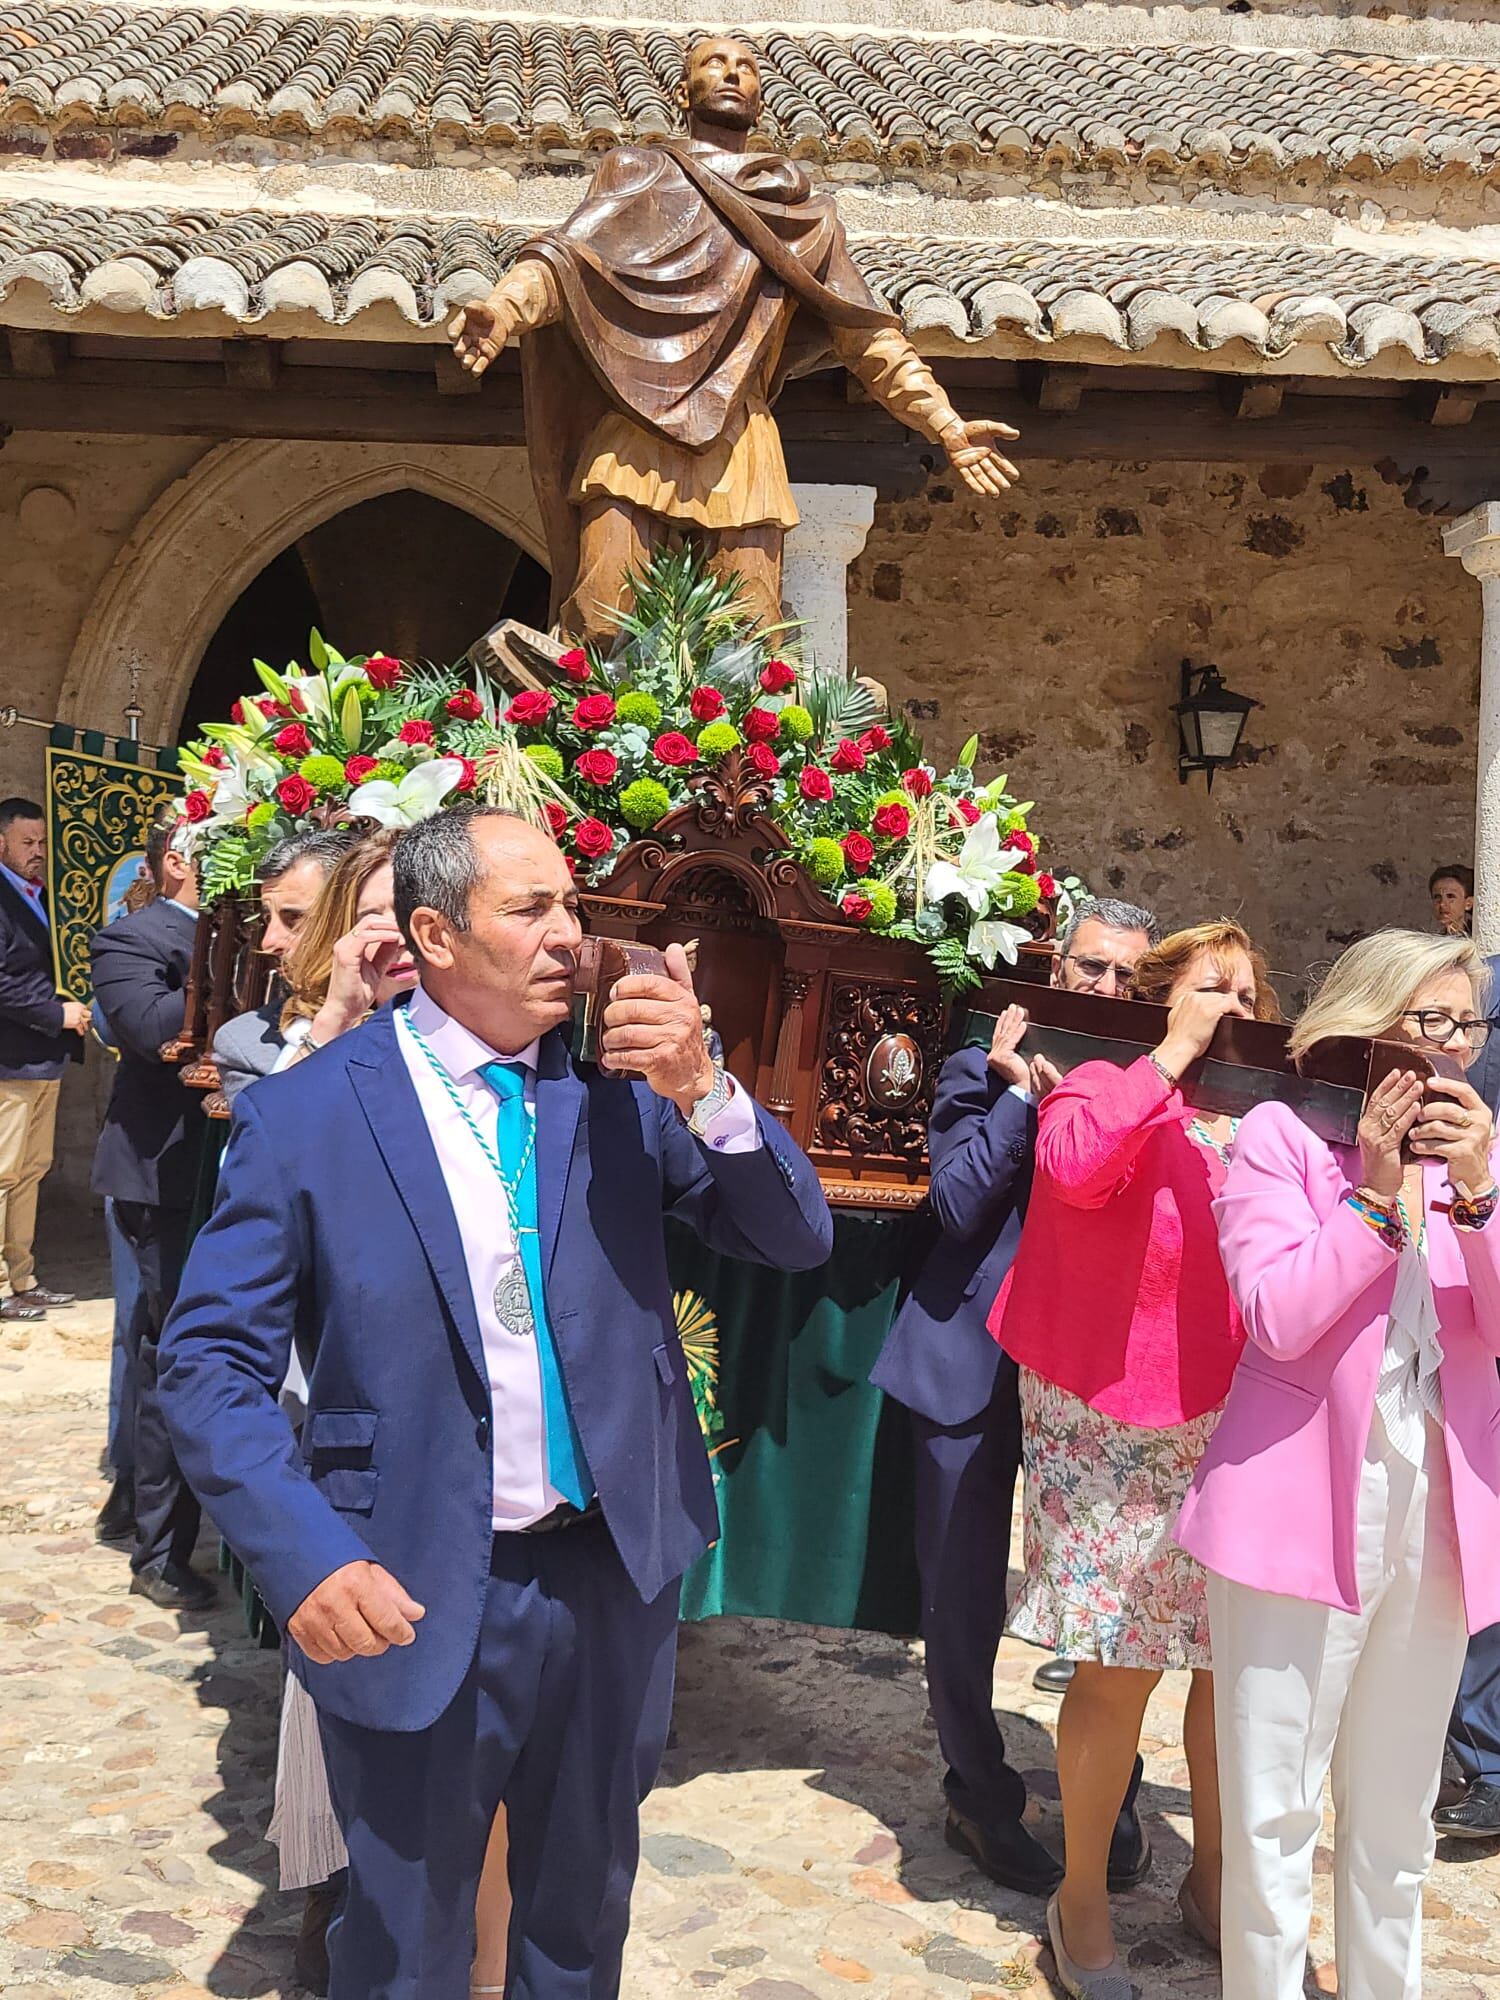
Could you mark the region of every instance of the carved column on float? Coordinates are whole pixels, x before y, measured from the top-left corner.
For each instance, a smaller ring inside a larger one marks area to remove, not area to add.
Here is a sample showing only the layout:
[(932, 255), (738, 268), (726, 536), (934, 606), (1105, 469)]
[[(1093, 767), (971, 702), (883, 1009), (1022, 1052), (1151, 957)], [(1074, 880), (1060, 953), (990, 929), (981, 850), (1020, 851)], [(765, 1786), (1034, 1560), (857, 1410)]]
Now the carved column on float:
[(800, 516), (799, 524), (786, 538), (783, 563), (783, 598), (787, 614), (804, 622), (803, 648), (818, 665), (844, 673), (848, 660), (847, 571), (863, 549), (874, 517), (876, 489), (868, 485), (794, 484), (791, 490)]
[(796, 1102), (796, 1087), (803, 1028), (803, 1005), (810, 987), (810, 974), (786, 968), (781, 974), (781, 994), (782, 1010), (767, 1108), (783, 1122), (789, 1119)]
[(1445, 552), (1460, 559), (1468, 572), (1482, 582), (1482, 616), (1474, 858), (1475, 870), (1474, 937), (1485, 954), (1500, 953), (1500, 502), (1486, 502), (1443, 531)]

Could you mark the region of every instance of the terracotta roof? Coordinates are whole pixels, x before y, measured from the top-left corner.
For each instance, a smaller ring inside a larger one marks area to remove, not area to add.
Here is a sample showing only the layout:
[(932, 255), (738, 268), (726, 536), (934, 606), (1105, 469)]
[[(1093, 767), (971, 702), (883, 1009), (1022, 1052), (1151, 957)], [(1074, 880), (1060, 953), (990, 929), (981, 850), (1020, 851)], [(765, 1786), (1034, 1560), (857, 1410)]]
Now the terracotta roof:
[[(1177, 45), (1121, 48), (999, 38), (924, 38), (871, 31), (840, 36), (810, 28), (758, 37), (765, 68), (768, 139), (805, 157), (948, 167), (1132, 163), (1226, 175), (1242, 170), (1372, 174), (1397, 170), (1490, 173), (1500, 155), (1500, 67), (1475, 62), (1391, 58), (1350, 52)], [(686, 34), (679, 29), (432, 15), (261, 13), (253, 7), (87, 5), (78, 0), (0, 0), (0, 120), (20, 128), (152, 128), (403, 135), (419, 129), (451, 141), (549, 150), (597, 147), (670, 129)]]
[[(1296, 245), (1091, 242), (1007, 242), (971, 238), (854, 236), (854, 258), (915, 335), (940, 331), (976, 345), (1011, 334), (1041, 344), (1090, 335), (1125, 351), (1142, 352), (1165, 332), (1207, 351), (1239, 339), (1261, 357), (1280, 357), (1303, 345), (1323, 345), (1353, 368), (1398, 349), (1429, 363), (1453, 355), (1500, 362), (1500, 264), (1377, 255)], [(479, 295), (514, 258), (528, 230), (454, 217), (390, 217), (91, 207), (29, 199), (0, 207), (0, 299), (29, 279), (65, 314), (91, 307), (168, 319), (215, 307), (240, 323), (303, 310), (342, 326), (379, 301), (388, 301), (415, 326), (435, 325), (458, 303)]]

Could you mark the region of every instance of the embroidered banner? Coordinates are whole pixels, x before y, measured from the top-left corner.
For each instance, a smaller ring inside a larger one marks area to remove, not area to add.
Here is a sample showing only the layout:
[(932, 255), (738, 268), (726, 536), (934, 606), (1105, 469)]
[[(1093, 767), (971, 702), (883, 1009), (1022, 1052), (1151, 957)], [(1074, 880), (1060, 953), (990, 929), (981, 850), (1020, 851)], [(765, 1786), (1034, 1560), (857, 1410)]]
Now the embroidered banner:
[(135, 905), (146, 889), (145, 848), (148, 831), (163, 808), (181, 799), (182, 787), (174, 751), (152, 751), (146, 746), (60, 726), (53, 729), (46, 755), (48, 830), (48, 889), (56, 980), (59, 991), (86, 1002), (90, 997), (90, 944), (95, 931)]

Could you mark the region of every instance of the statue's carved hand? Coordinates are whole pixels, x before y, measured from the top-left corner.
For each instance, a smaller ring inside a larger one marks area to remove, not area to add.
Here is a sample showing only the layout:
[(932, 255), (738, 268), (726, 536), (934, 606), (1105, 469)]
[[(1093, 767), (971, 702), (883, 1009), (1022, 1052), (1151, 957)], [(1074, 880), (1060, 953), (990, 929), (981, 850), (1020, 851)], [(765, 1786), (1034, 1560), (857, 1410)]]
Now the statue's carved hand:
[(482, 375), (505, 347), (511, 329), (507, 316), (487, 301), (464, 307), (450, 324), (447, 333), (455, 354), (463, 367), (477, 377)]
[(982, 495), (1000, 495), (1019, 479), (1018, 469), (996, 448), (995, 439), (1012, 440), (1019, 436), (1017, 429), (998, 421), (976, 420), (956, 424), (943, 434), (943, 442), (951, 465), (971, 490)]

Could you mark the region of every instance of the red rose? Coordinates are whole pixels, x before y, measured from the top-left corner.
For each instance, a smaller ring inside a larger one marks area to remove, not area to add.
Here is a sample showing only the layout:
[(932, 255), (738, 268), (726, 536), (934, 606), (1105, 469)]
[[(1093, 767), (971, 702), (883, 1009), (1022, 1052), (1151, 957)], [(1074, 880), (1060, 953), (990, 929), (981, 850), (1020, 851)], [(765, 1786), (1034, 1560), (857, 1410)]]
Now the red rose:
[(1022, 830), (1002, 836), (1006, 847), (1018, 850), (1022, 858), (1017, 865), (1018, 872), (1030, 872), (1034, 866), (1036, 851), (1036, 843), (1030, 835)]
[(614, 700), (604, 693), (583, 697), (576, 705), (573, 712), (573, 721), (578, 728), (592, 730), (605, 728), (614, 722), (616, 710)]
[(226, 767), (227, 759), (224, 750), (219, 745), (212, 745), (203, 752), (201, 761), (209, 767), (218, 769)]
[(574, 840), (578, 852), (586, 858), (598, 858), (610, 852), (613, 845), (613, 836), (609, 827), (597, 818), (590, 817), (580, 821), (575, 830)]
[(1051, 874), (1045, 872), (1037, 876), (1037, 884), (1040, 896), (1045, 901), (1053, 899), (1057, 894), (1058, 886), (1055, 877)]
[(430, 721), (418, 719), (405, 722), (399, 732), (399, 741), (405, 745), (433, 745), (435, 736), (434, 726)]
[(347, 759), (344, 769), (345, 780), (354, 787), (362, 784), (378, 767), (378, 760), (368, 755), (356, 754)]
[(766, 693), (775, 694), (783, 691), (794, 684), (796, 677), (794, 670), (785, 662), (779, 659), (771, 659), (759, 675), (759, 684)]
[(237, 699), (233, 703), (230, 710), (231, 720), (237, 725), (242, 725), (244, 721), (244, 706), (242, 700)]
[(202, 790), (192, 790), (185, 796), (184, 809), (187, 820), (192, 823), (201, 822), (210, 816), (212, 809), (212, 802), (209, 794)]
[(477, 782), (477, 766), (475, 761), (459, 753), (449, 753), (462, 765), (463, 770), (453, 789), (459, 793), (468, 793), (473, 791)]
[(293, 775), (286, 778), (278, 785), (276, 795), (283, 808), (294, 817), (299, 817), (309, 811), (317, 796), (316, 788), (301, 776)]
[(772, 778), (779, 776), (781, 768), (779, 758), (765, 743), (751, 743), (744, 753), (746, 760), (755, 771), (763, 777)]
[(902, 773), (900, 784), (913, 798), (922, 799), (930, 796), (933, 790), (933, 779), (927, 771), (920, 767), (915, 767)]
[(577, 863), (573, 856), (564, 856), (564, 862), (570, 877), (576, 877), (577, 871)]
[(982, 815), (979, 806), (971, 799), (959, 797), (956, 802), (957, 809), (962, 818), (970, 825), (976, 824)]
[(592, 749), (577, 758), (574, 768), (577, 775), (593, 785), (602, 786), (609, 784), (614, 778), (618, 769), (618, 759), (614, 753), (606, 749)]
[(845, 894), (840, 903), (840, 907), (844, 914), (856, 922), (862, 923), (868, 921), (873, 912), (874, 905), (870, 898), (856, 891), (851, 890)]
[(703, 724), (720, 718), (725, 712), (726, 704), (723, 695), (715, 687), (703, 686), (693, 690), (690, 706), (692, 717)]
[(378, 691), (387, 691), (395, 687), (402, 678), (403, 669), (400, 662), (388, 656), (376, 654), (365, 662), (365, 672), (370, 685)]
[(842, 773), (854, 773), (862, 770), (865, 765), (865, 754), (859, 743), (849, 739), (840, 739), (830, 758), (832, 769)]
[(256, 699), (256, 704), (265, 718), (287, 717), (293, 712), (269, 696)]
[(572, 680), (581, 683), (587, 681), (590, 671), (587, 654), (583, 648), (573, 648), (560, 655), (557, 663), (560, 670)]
[(892, 744), (892, 739), (887, 731), (881, 726), (875, 726), (863, 733), (858, 740), (859, 746), (867, 755), (879, 753), (889, 749)]
[(872, 842), (865, 834), (851, 830), (843, 838), (840, 843), (849, 866), (858, 873), (862, 873), (870, 867), (874, 858), (874, 847)]
[(538, 726), (545, 722), (556, 704), (556, 696), (544, 690), (528, 690), (520, 693), (511, 701), (506, 711), (505, 719), (512, 724), (522, 726)]
[(480, 719), (484, 712), (482, 703), (476, 691), (466, 689), (454, 694), (445, 704), (447, 713), (453, 718), (463, 721), (474, 721)]
[(568, 817), (565, 809), (557, 802), (547, 801), (543, 808), (550, 831), (554, 839), (560, 841), (567, 829)]
[(682, 732), (665, 732), (656, 739), (653, 750), (657, 760), (667, 765), (682, 766), (699, 761), (699, 752), (696, 745)]
[(910, 831), (910, 815), (906, 807), (892, 803), (881, 806), (875, 813), (872, 822), (873, 831), (882, 837), (890, 839), (904, 839)]
[(751, 743), (767, 743), (775, 739), (780, 729), (779, 716), (774, 712), (757, 706), (749, 709), (743, 720), (742, 729), (746, 740)]
[(305, 757), (311, 753), (311, 742), (306, 728), (300, 724), (290, 724), (275, 734), (273, 741), (275, 749), (285, 757)]
[(803, 798), (811, 802), (825, 802), (832, 799), (834, 788), (829, 774), (819, 766), (809, 765), (802, 770), (799, 780), (799, 789)]

